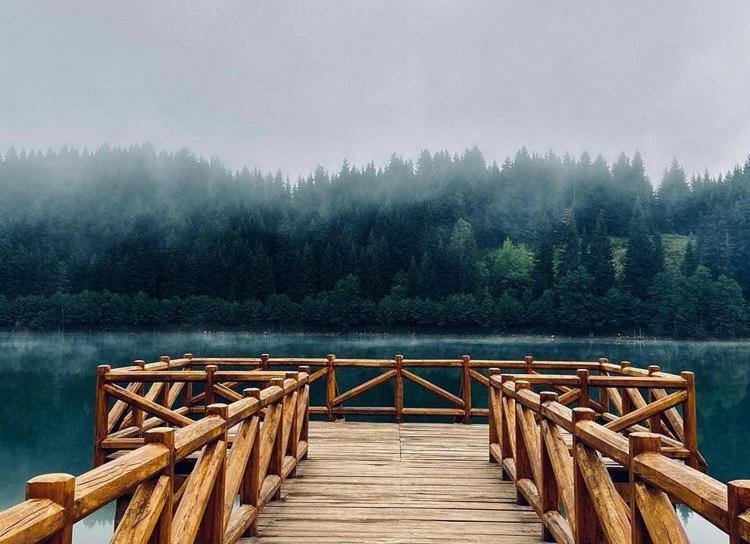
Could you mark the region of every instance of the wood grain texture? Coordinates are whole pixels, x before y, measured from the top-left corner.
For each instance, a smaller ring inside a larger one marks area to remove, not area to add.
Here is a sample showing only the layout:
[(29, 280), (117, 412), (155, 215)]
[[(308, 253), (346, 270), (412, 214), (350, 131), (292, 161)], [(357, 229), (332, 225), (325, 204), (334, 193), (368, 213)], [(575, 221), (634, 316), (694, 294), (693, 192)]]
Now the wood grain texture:
[(242, 544), (259, 543), (306, 542), (322, 544), (464, 542), (514, 544), (540, 542), (541, 524), (533, 509), (515, 505), (515, 490), (512, 483), (500, 481), (498, 466), (487, 463), (487, 425), (432, 424), (340, 423), (309, 422), (310, 458), (298, 467), (300, 477), (285, 481), (282, 500), (268, 503), (259, 516), (256, 537), (239, 539)]

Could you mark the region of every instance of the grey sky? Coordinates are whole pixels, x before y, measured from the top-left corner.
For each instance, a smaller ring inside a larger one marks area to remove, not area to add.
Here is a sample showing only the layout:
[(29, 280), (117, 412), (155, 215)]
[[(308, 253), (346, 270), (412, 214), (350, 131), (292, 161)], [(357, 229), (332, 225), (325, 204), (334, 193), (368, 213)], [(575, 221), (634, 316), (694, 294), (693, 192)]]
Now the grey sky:
[(0, 147), (55, 148), (64, 145), (95, 148), (105, 141), (118, 146), (149, 141), (160, 149), (174, 150), (186, 146), (202, 156), (218, 156), (230, 167), (280, 168), (294, 178), (319, 164), (336, 169), (344, 157), (356, 164), (385, 162), (392, 151), (414, 158), (420, 149), (460, 151), (476, 143), (490, 160), (501, 161), (524, 144), (531, 150), (579, 153), (585, 149), (613, 160), (619, 151), (641, 150), (654, 182), (674, 155), (690, 173), (708, 168), (713, 174), (744, 161), (750, 150), (750, 2), (477, 2), (452, 1), (336, 2), (86, 2), (46, 2), (0, 1)]

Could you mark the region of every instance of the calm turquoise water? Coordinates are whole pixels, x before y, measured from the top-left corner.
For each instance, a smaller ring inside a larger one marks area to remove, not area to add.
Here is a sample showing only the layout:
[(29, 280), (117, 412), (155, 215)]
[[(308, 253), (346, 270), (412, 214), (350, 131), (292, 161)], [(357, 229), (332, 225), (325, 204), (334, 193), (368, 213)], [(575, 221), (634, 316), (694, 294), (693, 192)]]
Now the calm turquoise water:
[[(626, 358), (639, 366), (658, 363), (667, 371), (694, 370), (698, 379), (700, 444), (713, 476), (724, 481), (750, 477), (750, 463), (744, 455), (750, 443), (750, 343), (703, 343), (656, 341), (609, 341), (585, 339), (509, 338), (490, 336), (440, 336), (376, 335), (346, 336), (225, 333), (19, 334), (0, 333), (3, 375), (0, 385), (0, 494), (0, 509), (23, 499), (25, 481), (36, 474), (51, 472), (82, 473), (91, 467), (94, 378), (96, 365), (106, 362), (118, 367), (135, 359), (155, 360), (164, 353), (176, 358), (186, 351), (208, 356), (249, 356), (267, 352), (275, 356), (323, 356), (331, 351), (341, 357), (390, 357), (399, 352), (408, 357), (457, 357), (466, 352), (476, 358), (517, 359), (529, 353), (539, 359), (567, 359), (590, 360), (605, 356), (615, 362)], [(110, 539), (112, 511), (105, 510), (76, 527), (76, 542), (100, 542)], [(682, 509), (693, 542), (715, 543), (727, 541), (708, 524)], [(449, 390), (457, 391), (456, 376), (437, 369), (421, 373)], [(389, 383), (358, 402), (371, 405), (392, 403), (392, 388)], [(406, 388), (407, 405), (435, 405), (432, 395)], [(340, 372), (340, 386), (343, 390), (367, 378), (366, 370), (359, 374)], [(477, 387), (475, 405), (487, 396)], [(313, 394), (313, 402), (320, 404), (321, 395)]]

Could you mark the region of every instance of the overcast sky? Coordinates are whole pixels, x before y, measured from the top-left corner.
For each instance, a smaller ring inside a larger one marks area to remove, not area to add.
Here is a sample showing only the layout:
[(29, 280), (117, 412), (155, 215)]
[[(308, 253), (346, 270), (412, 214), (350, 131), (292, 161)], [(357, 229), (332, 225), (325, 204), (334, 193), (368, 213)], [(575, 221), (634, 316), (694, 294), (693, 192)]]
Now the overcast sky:
[(205, 157), (217, 156), (234, 169), (246, 165), (268, 171), (280, 168), (292, 177), (310, 172), (317, 164), (336, 169), (344, 157), (355, 164), (384, 163), (393, 152), (414, 158), (420, 149), (460, 151), (476, 144), (489, 160), (501, 161), (524, 145), (539, 152), (601, 153), (611, 162), (620, 151), (641, 150), (654, 183), (674, 156), (691, 172), (727, 170), (750, 154), (750, 2), (623, 1), (619, 2), (340, 1), (260, 2), (89, 2), (56, 0), (48, 2), (0, 1), (0, 148), (57, 148), (63, 145), (94, 149), (104, 142), (116, 145), (151, 142), (159, 149), (176, 150), (185, 146)]

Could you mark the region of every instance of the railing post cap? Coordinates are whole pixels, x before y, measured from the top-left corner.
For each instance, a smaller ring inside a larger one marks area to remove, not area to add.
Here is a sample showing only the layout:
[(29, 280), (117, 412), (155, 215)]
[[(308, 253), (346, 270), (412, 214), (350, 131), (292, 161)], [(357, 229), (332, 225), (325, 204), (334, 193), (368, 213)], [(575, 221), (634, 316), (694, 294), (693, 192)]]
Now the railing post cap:
[(539, 401), (541, 405), (548, 401), (557, 402), (558, 398), (558, 394), (553, 391), (542, 391), (539, 396)]
[(573, 422), (575, 423), (579, 421), (592, 421), (596, 418), (596, 413), (593, 409), (582, 407), (577, 407), (572, 410), (572, 414)]
[(218, 370), (218, 366), (216, 365), (208, 365), (205, 367), (205, 371), (210, 374), (211, 374), (217, 371)]
[(655, 433), (645, 432), (635, 432), (628, 435), (630, 456), (635, 456), (645, 452), (654, 452), (659, 453), (661, 450), (661, 436)]
[(146, 443), (156, 443), (164, 445), (170, 448), (174, 448), (174, 443), (175, 429), (167, 427), (159, 427), (152, 429), (150, 429), (144, 432), (144, 439)]
[(283, 378), (271, 378), (268, 382), (270, 386), (277, 386), (282, 388), (283, 390)]
[(609, 360), (610, 359), (606, 358), (602, 357), (603, 358), (599, 358), (599, 363), (602, 364), (608, 364)]
[(679, 375), (684, 379), (688, 381), (693, 381), (695, 376), (694, 372), (690, 371), (682, 371)]
[(629, 361), (621, 361), (620, 366), (621, 369), (627, 368), (631, 366), (631, 362)]
[(588, 378), (590, 373), (588, 369), (577, 369), (576, 371), (576, 375), (580, 378)]
[(332, 353), (330, 355), (329, 353), (326, 357), (329, 362), (331, 362), (336, 359), (336, 355)]
[[(65, 473), (51, 473), (36, 476), (26, 482), (26, 499), (49, 499), (66, 507), (71, 506), (74, 498), (75, 488), (75, 476)], [(67, 511), (65, 515), (71, 515)]]
[(290, 378), (296, 380), (298, 377), (298, 372), (292, 371), (287, 371), (289, 372), (285, 372), (285, 378), (290, 379)]
[(261, 392), (259, 388), (245, 388), (243, 391), (243, 395), (244, 397), (260, 399), (260, 394)]
[(107, 364), (102, 364), (97, 366), (97, 373), (100, 374), (105, 374), (111, 370), (111, 366)]
[(270, 357), (268, 353), (264, 353), (260, 355), (260, 358), (263, 359), (268, 359)]
[(394, 357), (394, 359), (398, 361), (399, 360), (403, 360), (404, 356), (401, 354), (396, 354)]
[(496, 367), (491, 367), (493, 368), (489, 368), (489, 371), (490, 375), (500, 375), (501, 373), (501, 369)]
[(461, 356), (461, 359), (464, 361), (469, 361), (471, 359), (470, 355), (466, 354), (465, 354)]
[(658, 365), (649, 365), (648, 368), (649, 375), (651, 375), (655, 373), (655, 372), (659, 372), (661, 371), (661, 367)]
[(308, 373), (309, 375), (310, 369), (312, 367), (305, 365), (301, 365), (303, 366), (299, 366), (298, 368), (300, 372)]
[(228, 406), (223, 403), (214, 403), (206, 407), (206, 415), (216, 415), (226, 420), (228, 416)]
[(134, 363), (135, 365), (140, 367), (142, 369), (144, 368), (146, 363), (145, 362), (144, 360), (135, 360)]
[(166, 355), (162, 355), (161, 357), (160, 355), (160, 361), (166, 362), (170, 360), (170, 356)]
[(530, 389), (531, 385), (529, 381), (525, 380), (519, 380), (515, 382), (516, 384), (516, 390), (526, 389)]
[(193, 358), (193, 354), (191, 353), (185, 353), (183, 356), (184, 358), (191, 359)]
[(534, 361), (534, 357), (530, 355), (526, 355), (525, 357), (524, 355), (524, 361), (527, 362), (532, 362)]
[(38, 475), (28, 480), (27, 483), (40, 484), (45, 484), (62, 482), (66, 482), (71, 480), (75, 481), (75, 476), (71, 475), (67, 473), (48, 473), (46, 474)]

